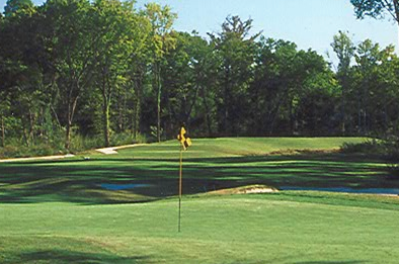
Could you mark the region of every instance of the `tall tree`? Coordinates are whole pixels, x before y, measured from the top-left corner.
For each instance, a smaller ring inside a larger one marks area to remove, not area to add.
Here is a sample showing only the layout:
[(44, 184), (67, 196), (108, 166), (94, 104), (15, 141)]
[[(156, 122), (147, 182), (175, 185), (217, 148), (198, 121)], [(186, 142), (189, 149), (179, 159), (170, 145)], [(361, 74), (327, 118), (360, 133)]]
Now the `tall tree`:
[(333, 37), (333, 41), (331, 45), (338, 58), (339, 62), (337, 70), (337, 77), (340, 83), (342, 91), (341, 102), (341, 134), (345, 135), (347, 128), (347, 112), (346, 114), (347, 95), (349, 87), (348, 78), (349, 80), (351, 62), (354, 56), (355, 50), (355, 46), (350, 38), (347, 33), (341, 31)]
[(169, 6), (162, 7), (155, 3), (150, 3), (145, 6), (146, 8), (145, 13), (151, 24), (152, 47), (153, 57), (152, 67), (153, 81), (153, 87), (156, 92), (157, 110), (157, 141), (161, 142), (161, 108), (162, 82), (162, 67), (165, 62), (164, 57), (167, 52), (175, 47), (175, 39), (171, 36), (172, 28), (174, 21), (177, 17), (177, 14), (172, 12)]
[[(207, 41), (195, 34), (176, 32), (174, 34), (177, 40), (177, 44), (175, 49), (169, 53), (166, 57), (169, 66), (165, 71), (165, 85), (169, 88), (165, 93), (164, 100), (167, 106), (167, 109), (170, 120), (170, 124), (175, 126), (170, 127), (170, 131), (176, 131), (177, 128), (183, 121), (189, 128), (193, 120), (198, 129), (201, 120), (209, 118), (209, 109), (206, 109), (209, 104), (209, 96), (203, 91), (213, 88), (209, 78), (212, 73), (211, 65), (210, 61), (212, 57), (210, 48)], [(201, 109), (200, 113), (196, 112)], [(199, 106), (204, 103), (204, 106)]]
[(49, 56), (53, 60), (49, 62), (57, 74), (57, 85), (60, 90), (60, 94), (62, 98), (62, 111), (64, 114), (63, 121), (66, 125), (65, 144), (65, 149), (70, 149), (73, 123), (79, 98), (85, 90), (90, 87), (94, 71), (95, 62), (93, 60), (97, 57), (94, 56), (95, 48), (98, 44), (101, 36), (95, 34), (93, 30), (93, 21), (90, 15), (91, 6), (89, 1), (83, 0), (72, 0), (64, 1), (50, 0), (44, 6), (46, 15), (48, 19), (47, 23), (50, 27), (47, 41)]
[(138, 46), (135, 42), (140, 42), (139, 36), (133, 32), (142, 32), (139, 29), (136, 16), (133, 11), (133, 1), (128, 1), (123, 3), (113, 0), (97, 0), (93, 6), (94, 26), (93, 30), (101, 37), (95, 48), (95, 56), (97, 77), (95, 83), (98, 87), (101, 93), (102, 101), (102, 114), (104, 141), (105, 146), (110, 146), (110, 109), (113, 96), (117, 87), (122, 87), (127, 80), (127, 75), (129, 66), (130, 58), (133, 52), (137, 52), (134, 48)]
[(379, 90), (380, 86), (378, 82), (378, 73), (381, 63), (381, 53), (379, 45), (368, 39), (358, 45), (357, 52), (355, 56), (357, 64), (355, 68), (356, 72), (357, 81), (356, 94), (357, 92), (358, 125), (359, 131), (363, 134), (367, 134), (372, 130), (373, 120), (373, 115), (374, 111), (372, 105), (378, 101), (378, 98), (374, 98), (376, 94), (377, 90)]
[(245, 131), (246, 120), (245, 117), (245, 111), (248, 97), (247, 92), (250, 82), (253, 77), (252, 67), (254, 62), (254, 57), (256, 45), (255, 41), (261, 33), (255, 34), (251, 36), (250, 33), (253, 21), (249, 19), (243, 22), (239, 16), (228, 16), (222, 26), (222, 31), (217, 34), (207, 34), (210, 36), (212, 43), (215, 47), (220, 59), (219, 80), (220, 85), (218, 110), (221, 123), (220, 131), (227, 135), (238, 135)]

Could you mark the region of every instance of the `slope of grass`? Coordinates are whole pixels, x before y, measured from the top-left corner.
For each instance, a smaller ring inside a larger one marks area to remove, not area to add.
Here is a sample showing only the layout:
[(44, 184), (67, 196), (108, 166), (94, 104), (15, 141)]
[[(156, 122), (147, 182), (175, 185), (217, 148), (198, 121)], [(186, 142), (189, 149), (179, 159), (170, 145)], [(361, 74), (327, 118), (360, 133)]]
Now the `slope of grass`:
[[(366, 138), (348, 138), (337, 137), (315, 138), (291, 138), (288, 137), (284, 138), (227, 138), (205, 139), (192, 139), (194, 145), (184, 154), (188, 158), (202, 158), (225, 157), (236, 157), (245, 156), (264, 155), (276, 152), (292, 152), (296, 150), (337, 150), (345, 143), (350, 143), (354, 144), (364, 142), (368, 139)], [(135, 158), (156, 159), (177, 159), (179, 151), (179, 142), (176, 140), (156, 144), (152, 144), (147, 146), (120, 150), (119, 152), (122, 157), (127, 156)]]

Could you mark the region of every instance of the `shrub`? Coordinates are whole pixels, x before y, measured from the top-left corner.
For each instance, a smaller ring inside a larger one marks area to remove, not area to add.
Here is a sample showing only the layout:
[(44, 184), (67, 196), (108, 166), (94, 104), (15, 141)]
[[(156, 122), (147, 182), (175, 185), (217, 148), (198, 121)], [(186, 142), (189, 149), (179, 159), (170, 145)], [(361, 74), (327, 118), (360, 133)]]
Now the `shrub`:
[(85, 136), (77, 134), (76, 134), (71, 137), (70, 151), (73, 153), (81, 152), (87, 150), (99, 148), (103, 146), (104, 144), (103, 140), (104, 141), (102, 136)]
[(0, 158), (18, 157), (20, 157), (20, 148), (19, 148), (15, 146), (8, 145), (0, 149)]
[(134, 136), (131, 132), (127, 131), (128, 132), (117, 133), (119, 134), (113, 134), (111, 137), (111, 145), (116, 146), (120, 145), (124, 145), (140, 143), (144, 143), (146, 142), (146, 138), (144, 135), (137, 133), (135, 138)]
[(386, 153), (386, 157), (388, 170), (390, 174), (389, 173), (388, 179), (399, 180), (399, 136), (389, 136), (385, 141)]
[(350, 154), (351, 153), (372, 154), (384, 155), (386, 152), (386, 147), (384, 143), (384, 141), (373, 139), (362, 143), (344, 143), (340, 148), (341, 152), (344, 153)]
[[(38, 156), (58, 155), (67, 153), (67, 151), (64, 147), (64, 137), (60, 136), (58, 139), (52, 138), (51, 139), (45, 138), (39, 138), (31, 142), (28, 146), (25, 141), (19, 138), (8, 138), (5, 147), (0, 147), (0, 159), (9, 158), (29, 157)], [(90, 136), (84, 136), (77, 134), (73, 134), (71, 140), (70, 152), (75, 153), (81, 152), (98, 148), (104, 147), (104, 140), (102, 135)], [(138, 133), (135, 138), (132, 133), (128, 132), (116, 134), (111, 134), (111, 144), (114, 146), (139, 143), (146, 143), (146, 137)]]

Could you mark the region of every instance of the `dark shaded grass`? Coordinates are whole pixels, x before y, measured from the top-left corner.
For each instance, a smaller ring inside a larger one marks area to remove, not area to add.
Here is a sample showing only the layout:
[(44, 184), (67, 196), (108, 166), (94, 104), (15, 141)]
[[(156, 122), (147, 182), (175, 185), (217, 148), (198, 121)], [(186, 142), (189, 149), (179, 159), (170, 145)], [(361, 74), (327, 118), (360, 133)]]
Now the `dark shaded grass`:
[[(178, 159), (144, 158), (132, 158), (117, 155), (112, 157), (106, 156), (94, 156), (89, 160), (72, 159), (53, 162), (49, 161), (35, 161), (0, 164), (0, 202), (6, 203), (52, 201), (65, 201), (85, 203), (114, 203), (151, 201), (177, 195)], [(332, 153), (307, 153), (298, 155), (224, 157), (220, 158), (188, 158), (184, 160), (184, 176), (183, 189), (185, 194), (191, 194), (202, 193), (215, 190), (255, 184), (262, 184), (277, 187), (282, 186), (321, 187), (381, 188), (392, 188), (399, 187), (399, 182), (386, 180), (386, 168), (382, 161), (361, 155)], [(100, 186), (105, 183), (112, 184), (148, 184), (148, 187), (117, 191), (105, 190)]]
[(28, 263), (99, 263), (150, 263), (150, 257), (142, 255), (130, 256), (121, 256), (115, 253), (111, 246), (107, 244), (102, 244), (98, 241), (86, 239), (76, 239), (68, 237), (29, 237), (1, 237), (0, 248), (0, 262), (5, 264)]

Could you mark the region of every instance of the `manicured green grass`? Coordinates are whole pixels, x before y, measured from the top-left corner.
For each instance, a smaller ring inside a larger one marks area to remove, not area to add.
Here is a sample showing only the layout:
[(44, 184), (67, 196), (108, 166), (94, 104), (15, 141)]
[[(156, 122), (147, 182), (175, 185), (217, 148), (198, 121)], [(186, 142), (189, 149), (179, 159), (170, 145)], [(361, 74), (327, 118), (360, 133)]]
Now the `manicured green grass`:
[[(253, 138), (227, 139), (193, 139), (194, 144), (184, 155), (184, 187), (182, 233), (177, 232), (177, 208), (178, 144), (174, 141), (122, 150), (116, 155), (90, 154), (90, 161), (79, 157), (68, 160), (0, 163), (0, 263), (397, 263), (399, 236), (397, 221), (399, 214), (399, 199), (394, 197), (295, 191), (286, 191), (272, 194), (236, 195), (209, 195), (206, 191), (252, 184), (264, 184), (272, 186), (353, 187), (399, 187), (398, 182), (386, 180), (385, 164), (376, 158), (332, 152), (344, 142), (365, 142), (360, 138)], [(103, 189), (103, 184), (147, 184), (133, 189), (115, 191)]]
[(295, 192), (276, 194), (234, 196), (188, 197), (183, 200), (182, 232), (177, 234), (177, 200), (173, 199), (143, 204), (109, 205), (85, 206), (67, 203), (19, 204), (1, 206), (0, 231), (0, 263), (66, 263), (70, 262), (91, 263), (396, 263), (399, 256), (397, 222), (399, 215), (399, 204), (397, 199), (389, 198), (381, 198), (375, 199), (368, 196), (354, 196), (338, 194)]
[[(193, 145), (185, 154), (185, 158), (195, 158), (236, 157), (260, 155), (264, 155), (276, 152), (291, 153), (297, 150), (303, 151), (310, 150), (330, 150), (337, 149), (345, 143), (358, 143), (365, 142), (368, 138), (341, 138), (337, 137), (325, 138), (288, 138), (227, 138), (205, 139), (193, 139)], [(119, 155), (137, 158), (152, 159), (174, 159), (178, 158), (179, 152), (179, 142), (175, 140), (166, 142), (159, 144), (154, 144), (147, 146), (122, 150)]]

